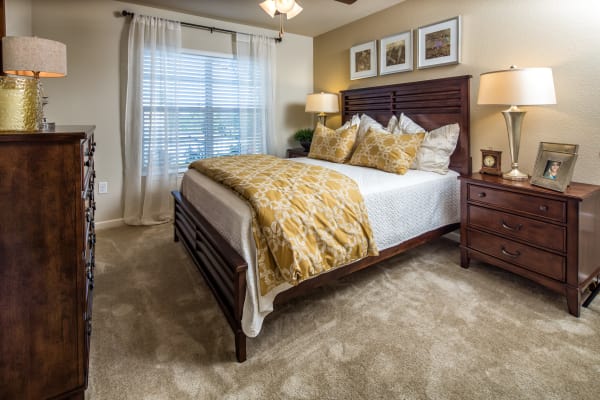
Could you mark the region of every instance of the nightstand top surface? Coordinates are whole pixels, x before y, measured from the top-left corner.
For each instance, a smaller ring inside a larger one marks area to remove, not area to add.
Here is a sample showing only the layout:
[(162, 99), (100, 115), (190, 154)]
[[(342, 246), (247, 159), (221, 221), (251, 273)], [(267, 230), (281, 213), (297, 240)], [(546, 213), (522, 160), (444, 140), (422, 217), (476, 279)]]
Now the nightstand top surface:
[(547, 189), (533, 185), (528, 180), (520, 181), (515, 181), (507, 180), (499, 176), (497, 176), (475, 173), (471, 175), (460, 176), (461, 179), (474, 181), (476, 183), (481, 183), (504, 187), (507, 189), (522, 189), (532, 193), (562, 197), (566, 197), (582, 199), (590, 196), (595, 193), (600, 191), (600, 186), (596, 185), (576, 182), (571, 182), (565, 192), (560, 192)]

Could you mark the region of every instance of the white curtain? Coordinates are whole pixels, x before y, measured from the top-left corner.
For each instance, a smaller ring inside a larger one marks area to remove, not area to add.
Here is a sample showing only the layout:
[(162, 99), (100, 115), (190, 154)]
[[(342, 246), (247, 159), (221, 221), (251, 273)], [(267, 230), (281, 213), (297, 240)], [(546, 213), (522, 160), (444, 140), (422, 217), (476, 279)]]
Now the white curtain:
[[(177, 188), (177, 161), (175, 156), (170, 156), (168, 150), (177, 149), (177, 106), (176, 101), (177, 82), (173, 79), (181, 44), (181, 28), (180, 23), (142, 15), (135, 15), (130, 24), (128, 43), (128, 70), (125, 115), (124, 150), (124, 222), (133, 225), (149, 225), (167, 222), (172, 218), (171, 209), (170, 191)], [(142, 104), (144, 85), (149, 93), (149, 104)], [(146, 136), (144, 139), (144, 112), (146, 112)]]
[(275, 153), (277, 141), (275, 129), (275, 115), (274, 111), (276, 70), (276, 46), (274, 38), (258, 35), (237, 34), (235, 40), (236, 46), (235, 50), (238, 61), (239, 81), (245, 87), (253, 91), (253, 95), (244, 97), (253, 99), (258, 107), (250, 107), (240, 104), (241, 134), (242, 141), (255, 143), (255, 149), (245, 149), (244, 153), (250, 153), (265, 152), (271, 154)]

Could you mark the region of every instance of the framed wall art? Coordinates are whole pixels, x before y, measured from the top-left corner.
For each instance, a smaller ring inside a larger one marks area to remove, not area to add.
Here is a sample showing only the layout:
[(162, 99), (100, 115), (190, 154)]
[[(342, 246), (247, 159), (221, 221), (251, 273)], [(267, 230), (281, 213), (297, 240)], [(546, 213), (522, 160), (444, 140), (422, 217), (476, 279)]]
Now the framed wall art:
[(413, 71), (412, 31), (408, 31), (380, 39), (379, 44), (379, 71), (380, 75), (408, 71)]
[(417, 32), (417, 41), (418, 53), (417, 68), (420, 69), (445, 65), (456, 64), (460, 63), (461, 21), (461, 17), (459, 16), (453, 18), (418, 28)]
[(369, 42), (354, 46), (350, 50), (350, 79), (352, 80), (375, 76), (377, 75), (377, 54), (376, 41)]
[(577, 158), (578, 145), (541, 142), (539, 148), (530, 184), (561, 192), (564, 192), (569, 184), (574, 170), (575, 162)]

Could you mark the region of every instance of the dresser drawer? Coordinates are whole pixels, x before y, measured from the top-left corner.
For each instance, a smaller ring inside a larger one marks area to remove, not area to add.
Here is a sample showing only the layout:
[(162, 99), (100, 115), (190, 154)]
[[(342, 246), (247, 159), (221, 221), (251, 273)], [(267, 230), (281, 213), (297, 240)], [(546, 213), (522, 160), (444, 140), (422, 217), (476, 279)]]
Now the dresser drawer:
[(482, 232), (472, 230), (468, 230), (467, 236), (467, 244), (469, 248), (473, 249), (521, 267), (560, 281), (565, 280), (565, 258), (561, 256), (532, 247), (510, 240)]
[(561, 226), (543, 222), (512, 214), (485, 208), (473, 205), (468, 205), (468, 225), (486, 229), (514, 238), (529, 242), (529, 243), (562, 252), (566, 251), (566, 228)]
[(566, 222), (566, 202), (544, 198), (532, 195), (506, 191), (472, 184), (468, 184), (468, 201), (472, 201), (491, 206), (498, 207), (508, 210), (512, 210), (519, 213), (523, 213), (546, 218), (559, 222)]

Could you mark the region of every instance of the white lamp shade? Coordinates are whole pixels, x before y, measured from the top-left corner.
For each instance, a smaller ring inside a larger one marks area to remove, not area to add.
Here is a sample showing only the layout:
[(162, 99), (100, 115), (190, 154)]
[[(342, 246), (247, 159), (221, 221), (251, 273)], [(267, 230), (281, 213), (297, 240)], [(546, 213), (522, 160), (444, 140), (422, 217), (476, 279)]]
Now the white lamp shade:
[(267, 14), (273, 18), (274, 17), (277, 10), (275, 4), (274, 0), (266, 0), (259, 4), (259, 5)]
[(274, 0), (275, 2), (276, 9), (281, 13), (287, 13), (291, 11), (294, 7), (296, 2), (294, 1), (296, 0)]
[(294, 3), (294, 5), (292, 9), (288, 12), (286, 14), (287, 19), (289, 20), (293, 18), (299, 14), (303, 9), (298, 3)]
[(35, 37), (11, 36), (2, 38), (2, 49), (3, 69), (5, 73), (9, 74), (29, 76), (35, 76), (38, 72), (40, 77), (61, 77), (65, 76), (67, 72), (66, 51), (66, 45), (56, 41)]
[(481, 74), (480, 79), (478, 97), (478, 104), (518, 105), (537, 105), (556, 104), (556, 99), (552, 72), (551, 68), (526, 68), (522, 69), (512, 68), (507, 70), (497, 71)]
[(310, 94), (307, 96), (305, 112), (327, 113), (337, 113), (339, 110), (338, 98), (337, 94), (328, 93), (320, 92), (322, 93)]

